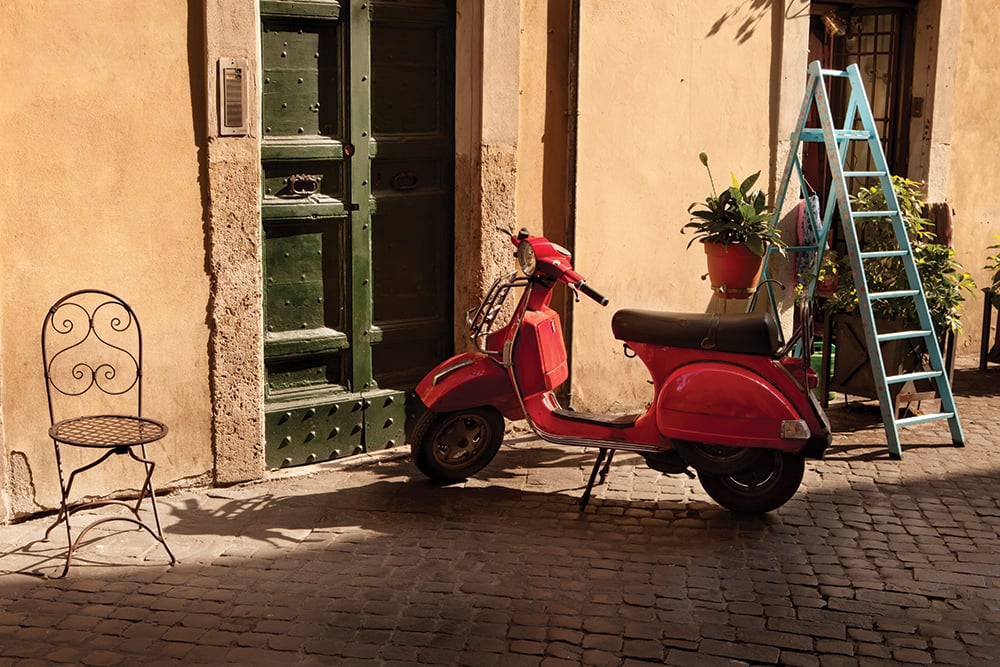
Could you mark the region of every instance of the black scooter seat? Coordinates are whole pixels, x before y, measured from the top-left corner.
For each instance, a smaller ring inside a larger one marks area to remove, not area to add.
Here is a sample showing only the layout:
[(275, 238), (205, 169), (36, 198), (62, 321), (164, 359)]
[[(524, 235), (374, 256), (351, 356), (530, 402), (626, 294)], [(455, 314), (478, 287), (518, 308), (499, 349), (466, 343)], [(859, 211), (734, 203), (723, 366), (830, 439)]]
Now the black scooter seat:
[(654, 345), (768, 356), (776, 355), (780, 346), (778, 327), (769, 312), (727, 314), (679, 313), (630, 309), (616, 311), (612, 320), (612, 329), (616, 339), (628, 342), (646, 343)]

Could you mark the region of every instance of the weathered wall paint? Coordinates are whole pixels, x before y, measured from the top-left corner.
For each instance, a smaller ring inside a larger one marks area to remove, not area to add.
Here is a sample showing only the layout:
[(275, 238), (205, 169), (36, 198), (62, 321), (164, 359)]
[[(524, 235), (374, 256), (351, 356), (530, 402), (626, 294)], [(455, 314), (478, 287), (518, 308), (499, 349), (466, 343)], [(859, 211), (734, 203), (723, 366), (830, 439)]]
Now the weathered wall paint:
[[(204, 112), (208, 120), (205, 144), (207, 210), (205, 227), (208, 270), (212, 289), (206, 309), (211, 333), (207, 350), (210, 365), (212, 426), (211, 441), (215, 459), (214, 482), (223, 485), (259, 478), (264, 474), (263, 290), (261, 254), (262, 230), (260, 219), (260, 138), (259, 15), (255, 4), (234, 0), (221, 0), (205, 3), (205, 42), (208, 56), (202, 54), (208, 92)], [(248, 80), (248, 106), (249, 130), (246, 136), (218, 137), (217, 77), (216, 68), (219, 57), (246, 58), (249, 71), (259, 73)]]
[[(995, 111), (995, 84), (1000, 78), (1000, 63), (997, 59), (994, 46), (1000, 41), (1000, 26), (997, 21), (996, 5), (988, 0), (976, 0), (962, 3), (956, 60), (953, 65), (955, 76), (955, 100), (951, 122), (946, 198), (955, 208), (955, 238), (956, 256), (973, 275), (980, 287), (988, 287), (991, 275), (984, 268), (987, 256), (997, 251), (986, 247), (1000, 242), (1000, 202), (1000, 161), (997, 156), (997, 139), (1000, 135), (1000, 117)], [(964, 332), (960, 340), (961, 350), (978, 354), (982, 322), (983, 296), (979, 290), (967, 301), (962, 312)]]
[[(157, 462), (155, 482), (162, 487), (205, 478), (212, 468), (206, 310), (209, 288), (205, 267), (203, 201), (198, 141), (204, 125), (203, 40), (199, 3), (103, 0), (81, 3), (43, 0), (0, 4), (4, 36), (0, 48), (0, 144), (4, 158), (0, 163), (0, 370), (0, 403), (3, 407), (3, 453), (8, 515), (57, 505), (59, 496), (55, 462), (47, 435), (48, 420), (38, 337), (47, 308), (60, 296), (75, 289), (94, 287), (115, 292), (133, 305), (141, 320), (145, 342), (145, 409), (170, 425), (170, 435), (151, 451)], [(76, 483), (82, 495), (139, 487), (131, 468), (115, 461), (103, 475), (82, 475)], [(80, 452), (71, 453), (67, 465), (79, 464)]]
[(518, 138), (518, 169), (517, 202), (518, 224), (559, 243), (565, 243), (568, 218), (568, 178), (567, 159), (570, 139), (568, 118), (572, 112), (569, 106), (570, 38), (571, 0), (522, 0), (522, 23), (520, 45), (520, 86)]
[(711, 193), (709, 179), (697, 156), (702, 150), (709, 154), (716, 187), (727, 187), (731, 170), (741, 178), (759, 170), (765, 189), (771, 172), (772, 101), (771, 83), (772, 3), (735, 3), (713, 0), (697, 3), (581, 3), (579, 132), (575, 263), (580, 272), (612, 300), (605, 310), (586, 300), (574, 307), (574, 394), (582, 409), (633, 409), (650, 399), (641, 362), (624, 359), (609, 329), (613, 310), (629, 307), (702, 312), (713, 306), (709, 284), (699, 278), (707, 269), (700, 244), (684, 249), (691, 237), (680, 234), (690, 203)]
[(498, 226), (506, 228), (517, 223), (518, 166), (517, 162), (520, 26), (521, 12), (504, 0), (475, 0), (459, 4), (456, 19), (456, 80), (455, 317), (455, 340), (458, 351), (471, 346), (464, 323), (466, 311), (479, 303), (487, 288), (501, 272), (509, 271), (510, 244), (495, 231)]

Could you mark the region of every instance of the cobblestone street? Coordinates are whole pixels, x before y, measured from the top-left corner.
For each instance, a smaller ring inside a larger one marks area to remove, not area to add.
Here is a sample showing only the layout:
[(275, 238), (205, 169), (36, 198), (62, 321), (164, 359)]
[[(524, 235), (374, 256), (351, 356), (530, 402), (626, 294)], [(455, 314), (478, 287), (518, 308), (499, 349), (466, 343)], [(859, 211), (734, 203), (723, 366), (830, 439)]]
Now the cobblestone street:
[(265, 482), (224, 489), (175, 492), (160, 498), (160, 512), (178, 565), (168, 567), (162, 549), (144, 533), (131, 530), (82, 547), (65, 580), (30, 575), (60, 573), (66, 533), (57, 529), (48, 543), (40, 540), (52, 516), (0, 528), (0, 663), (19, 665), (66, 663), (93, 665), (136, 664), (471, 665), (746, 665), (993, 664), (1000, 653), (1000, 425), (1000, 369), (980, 372), (965, 358), (953, 382), (968, 445), (955, 449), (943, 421), (903, 431), (904, 458), (890, 461), (877, 409), (861, 404), (830, 406), (836, 437), (825, 461), (809, 462), (800, 492), (780, 510), (763, 517), (736, 516), (712, 503), (695, 480), (652, 472), (634, 455), (621, 455), (583, 514), (576, 507), (595, 454), (514, 436), (484, 473), (462, 485), (438, 488), (420, 477), (403, 450), (275, 475)]

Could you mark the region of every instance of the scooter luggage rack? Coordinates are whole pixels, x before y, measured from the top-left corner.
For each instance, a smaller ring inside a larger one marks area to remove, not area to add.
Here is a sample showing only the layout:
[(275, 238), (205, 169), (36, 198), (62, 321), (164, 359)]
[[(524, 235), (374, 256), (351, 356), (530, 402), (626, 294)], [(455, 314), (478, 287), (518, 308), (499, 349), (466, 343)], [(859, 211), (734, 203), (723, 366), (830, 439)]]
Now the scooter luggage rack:
[(496, 350), (485, 349), (484, 338), (492, 332), (492, 326), (501, 311), (510, 291), (516, 287), (527, 285), (531, 281), (527, 276), (519, 276), (515, 271), (496, 279), (479, 306), (468, 310), (466, 316), (466, 320), (471, 332), (470, 337), (479, 351), (489, 355), (499, 355), (503, 352)]

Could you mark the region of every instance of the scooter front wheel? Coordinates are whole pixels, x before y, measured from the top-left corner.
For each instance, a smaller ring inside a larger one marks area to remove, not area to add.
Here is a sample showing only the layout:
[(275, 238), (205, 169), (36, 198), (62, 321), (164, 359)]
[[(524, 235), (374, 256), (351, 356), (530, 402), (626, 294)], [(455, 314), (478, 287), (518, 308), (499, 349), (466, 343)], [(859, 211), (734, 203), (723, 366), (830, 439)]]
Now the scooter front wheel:
[(446, 413), (425, 412), (414, 427), (411, 438), (411, 452), (414, 463), (421, 472), (434, 481), (448, 483), (461, 481), (483, 469), (496, 455), (502, 442), (504, 433), (504, 420), (502, 415), (492, 407), (485, 406)]
[(804, 460), (801, 456), (776, 450), (769, 450), (766, 455), (759, 458), (751, 465), (739, 471), (725, 474), (711, 474), (699, 472), (701, 485), (711, 498), (724, 507), (737, 513), (759, 514), (771, 511), (781, 506), (795, 494), (801, 482), (804, 472)]

